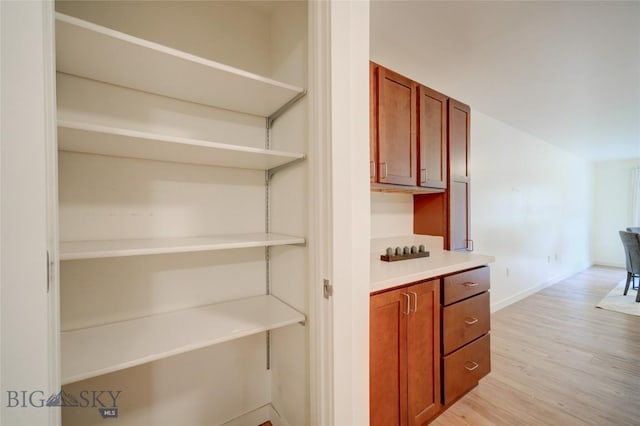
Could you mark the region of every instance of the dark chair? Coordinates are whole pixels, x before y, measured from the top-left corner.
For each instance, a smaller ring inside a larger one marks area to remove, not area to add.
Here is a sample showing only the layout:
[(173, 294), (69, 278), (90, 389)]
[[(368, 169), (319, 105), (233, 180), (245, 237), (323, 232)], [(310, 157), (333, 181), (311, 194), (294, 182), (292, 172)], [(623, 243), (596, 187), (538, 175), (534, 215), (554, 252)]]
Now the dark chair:
[[(624, 247), (627, 273), (627, 278), (624, 293), (624, 295), (627, 295), (630, 283), (635, 280), (636, 277), (640, 277), (640, 234), (632, 232), (618, 231)], [(640, 302), (640, 290), (639, 290), (636, 297), (636, 302)]]
[(636, 233), (640, 233), (640, 227), (630, 227), (626, 228), (626, 231)]

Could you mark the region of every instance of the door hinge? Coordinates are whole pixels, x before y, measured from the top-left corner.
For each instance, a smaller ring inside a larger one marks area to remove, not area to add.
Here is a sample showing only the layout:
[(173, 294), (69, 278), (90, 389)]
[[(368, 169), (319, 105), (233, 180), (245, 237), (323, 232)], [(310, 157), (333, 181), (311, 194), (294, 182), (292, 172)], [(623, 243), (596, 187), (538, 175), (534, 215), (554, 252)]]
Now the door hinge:
[(325, 299), (329, 299), (333, 294), (333, 287), (328, 279), (324, 279), (323, 282), (323, 295)]

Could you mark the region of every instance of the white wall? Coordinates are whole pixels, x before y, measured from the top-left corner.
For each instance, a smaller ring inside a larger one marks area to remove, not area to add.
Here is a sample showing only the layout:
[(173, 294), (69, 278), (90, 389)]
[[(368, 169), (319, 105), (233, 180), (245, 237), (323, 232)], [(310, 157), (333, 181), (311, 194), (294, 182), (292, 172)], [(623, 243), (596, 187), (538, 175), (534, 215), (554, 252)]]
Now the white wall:
[(378, 238), (413, 234), (413, 196), (409, 194), (397, 193), (393, 193), (371, 192), (371, 238)]
[(473, 109), (471, 123), (471, 236), (474, 240), (476, 252), (494, 255), (497, 261), (492, 265), (492, 309), (498, 309), (516, 301), (542, 288), (589, 266), (589, 248), (591, 176), (590, 164), (586, 161)]
[(640, 167), (640, 158), (593, 163), (593, 217), (591, 247), (591, 258), (593, 264), (612, 266), (625, 267), (624, 252), (618, 233), (619, 230), (624, 230), (627, 226), (632, 226), (631, 197), (631, 173), (633, 168)]
[[(589, 237), (591, 214), (591, 170), (588, 162), (552, 145), (507, 125), (474, 109), (471, 121), (471, 204), (470, 230), (476, 252), (495, 256), (497, 261), (492, 265), (492, 309), (496, 310), (520, 299), (542, 288), (589, 266)], [(412, 233), (413, 220), (411, 196), (400, 194), (371, 194), (372, 238)]]

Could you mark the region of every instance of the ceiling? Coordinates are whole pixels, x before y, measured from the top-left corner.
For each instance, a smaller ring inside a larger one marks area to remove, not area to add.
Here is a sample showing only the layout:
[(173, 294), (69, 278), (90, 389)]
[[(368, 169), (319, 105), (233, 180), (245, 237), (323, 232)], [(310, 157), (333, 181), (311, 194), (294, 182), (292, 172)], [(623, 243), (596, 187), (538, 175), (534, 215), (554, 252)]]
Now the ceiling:
[(372, 0), (370, 6), (371, 58), (434, 89), (445, 93), (471, 105), (474, 109), (591, 161), (640, 157), (640, 1), (621, 2), (615, 1), (470, 1), (406, 1)]

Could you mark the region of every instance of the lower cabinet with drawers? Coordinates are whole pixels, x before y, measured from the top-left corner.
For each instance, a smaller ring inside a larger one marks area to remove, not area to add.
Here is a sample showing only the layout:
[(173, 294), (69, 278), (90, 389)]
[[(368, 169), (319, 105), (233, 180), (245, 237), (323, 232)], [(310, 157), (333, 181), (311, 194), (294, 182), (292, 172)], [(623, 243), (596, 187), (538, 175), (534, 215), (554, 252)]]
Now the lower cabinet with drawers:
[(371, 294), (370, 300), (370, 424), (389, 426), (417, 426), (427, 424), (454, 402), (478, 384), (479, 380), (490, 372), (490, 350), (489, 267), (485, 266)]

